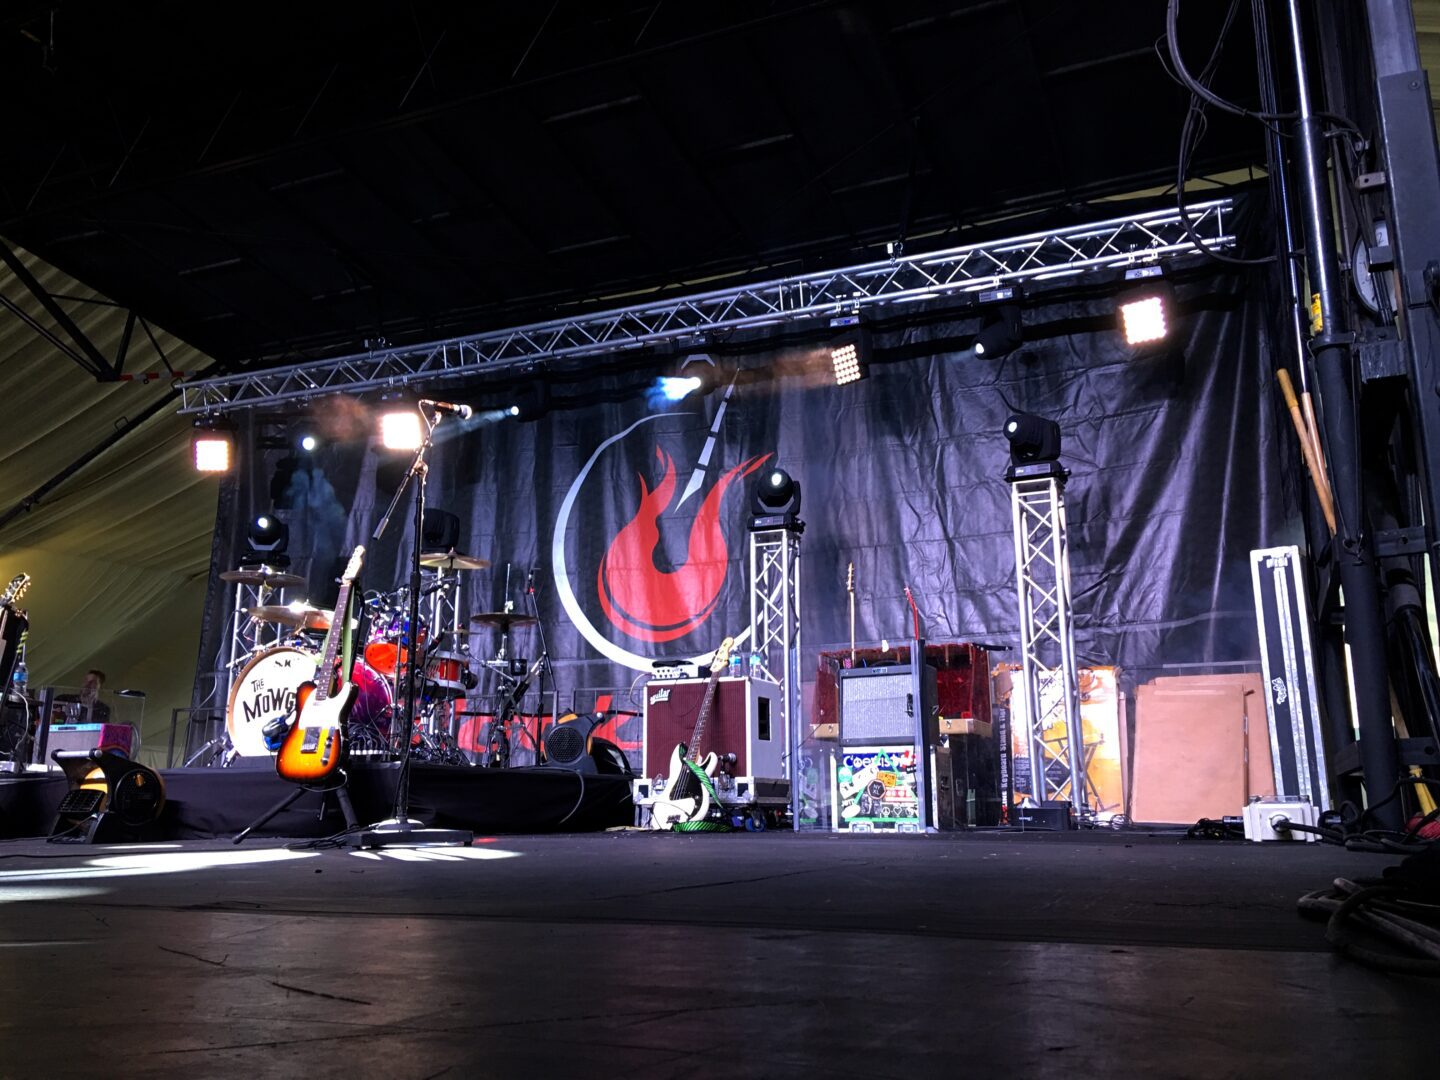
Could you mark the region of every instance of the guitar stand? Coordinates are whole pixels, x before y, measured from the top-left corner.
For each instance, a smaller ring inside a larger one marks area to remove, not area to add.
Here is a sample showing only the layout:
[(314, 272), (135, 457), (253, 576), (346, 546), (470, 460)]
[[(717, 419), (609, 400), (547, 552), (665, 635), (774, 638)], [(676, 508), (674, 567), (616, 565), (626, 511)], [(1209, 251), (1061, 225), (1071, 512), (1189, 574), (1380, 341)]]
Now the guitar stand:
[(348, 777), (335, 786), (321, 789), (299, 786), (234, 837), (232, 842), (238, 845), (254, 830), (263, 826), (274, 817), (288, 808), (302, 796), (318, 790), (323, 795), (317, 819), (323, 819), (329, 794), (334, 794), (345, 820), (347, 832), (353, 832), (360, 827), (347, 790)]

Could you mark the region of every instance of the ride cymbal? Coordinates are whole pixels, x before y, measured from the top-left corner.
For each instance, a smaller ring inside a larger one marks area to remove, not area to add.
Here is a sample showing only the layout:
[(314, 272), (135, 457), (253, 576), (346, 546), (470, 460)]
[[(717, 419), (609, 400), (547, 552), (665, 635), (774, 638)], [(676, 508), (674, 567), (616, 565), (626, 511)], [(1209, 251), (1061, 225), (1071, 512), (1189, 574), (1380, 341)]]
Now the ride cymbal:
[(306, 578), (301, 576), (262, 565), (221, 572), (218, 577), (223, 581), (255, 585), (276, 589), (306, 585)]
[(247, 608), (248, 614), (257, 621), (278, 623), (294, 629), (309, 630), (328, 630), (333, 616), (331, 611), (314, 607), (304, 602), (296, 602), (291, 604), (279, 605), (264, 605)]
[(447, 570), (477, 570), (492, 566), (489, 560), (452, 551), (441, 551), (421, 553), (420, 564), (425, 567)]
[(497, 627), (506, 632), (511, 626), (527, 626), (535, 624), (539, 621), (536, 617), (517, 613), (503, 612), (484, 612), (471, 616), (469, 620), (471, 623)]

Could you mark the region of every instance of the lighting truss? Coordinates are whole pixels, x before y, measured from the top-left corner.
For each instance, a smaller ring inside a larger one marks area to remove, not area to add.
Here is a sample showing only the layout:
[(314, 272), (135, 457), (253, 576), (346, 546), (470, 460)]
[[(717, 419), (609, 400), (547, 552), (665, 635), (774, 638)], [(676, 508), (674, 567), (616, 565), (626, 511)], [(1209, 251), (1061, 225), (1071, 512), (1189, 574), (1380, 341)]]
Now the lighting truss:
[(1010, 479), (1018, 595), (1020, 603), (1020, 646), (1022, 665), (1021, 693), (1034, 799), (1068, 801), (1082, 819), (1088, 810), (1087, 758), (1083, 740), (1074, 637), (1063, 479), (1053, 473), (1042, 477)]
[[(181, 383), (182, 413), (212, 413), (495, 372), (551, 359), (598, 357), (719, 330), (749, 329), (808, 321), (878, 305), (920, 301), (987, 290), (1004, 283), (1075, 277), (1094, 271), (1167, 260), (1199, 252), (1175, 208), (865, 264), (411, 346), (377, 349), (359, 354)], [(1234, 246), (1232, 199), (1217, 199), (1187, 206), (1191, 228), (1208, 249)]]
[(786, 775), (790, 782), (790, 798), (793, 827), (800, 828), (801, 773), (797, 766), (802, 736), (800, 649), (800, 528), (782, 526), (749, 532), (750, 637), (752, 656), (759, 666), (752, 666), (752, 673), (779, 684), (787, 753)]

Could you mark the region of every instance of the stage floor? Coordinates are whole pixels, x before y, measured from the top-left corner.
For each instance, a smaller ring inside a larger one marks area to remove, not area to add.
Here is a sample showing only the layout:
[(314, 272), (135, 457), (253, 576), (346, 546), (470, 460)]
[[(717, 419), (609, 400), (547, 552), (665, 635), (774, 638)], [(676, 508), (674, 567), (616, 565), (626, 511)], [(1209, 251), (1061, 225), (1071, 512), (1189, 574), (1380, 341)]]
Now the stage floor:
[(1314, 845), (1246, 845), (1131, 834), (868, 837), (610, 832), (581, 836), (482, 837), (471, 849), (293, 851), (272, 842), (85, 849), (24, 841), (1, 845), (0, 1020), (7, 1078), (67, 1075), (384, 1077), (553, 1076), (951, 1076), (1411, 1076), (1433, 1070), (1434, 983), (1381, 975), (1335, 957), (1324, 943), (1322, 927), (1295, 914), (1295, 899), (1337, 877), (1375, 875), (1394, 860)]

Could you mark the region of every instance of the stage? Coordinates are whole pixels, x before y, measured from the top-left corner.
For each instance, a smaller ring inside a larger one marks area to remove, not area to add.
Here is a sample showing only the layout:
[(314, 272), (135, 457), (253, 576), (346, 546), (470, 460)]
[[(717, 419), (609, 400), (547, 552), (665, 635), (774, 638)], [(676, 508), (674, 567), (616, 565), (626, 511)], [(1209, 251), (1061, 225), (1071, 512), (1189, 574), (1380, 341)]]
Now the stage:
[(1126, 833), (873, 836), (627, 833), (478, 838), (473, 847), (350, 852), (219, 841), (85, 849), (22, 841), (2, 846), (0, 904), (10, 903), (0, 953), (5, 1076), (114, 1075), (240, 1077), (620, 1076), (642, 1080), (710, 1072), (728, 1076), (924, 1077), (935, 1076), (1419, 1076), (1430, 1067), (1434, 986), (1375, 972), (1335, 956), (1321, 926), (1296, 914), (1296, 898), (1338, 876), (1376, 875), (1396, 860), (1316, 845), (1195, 842), (1133, 830)]
[[(494, 833), (582, 832), (633, 823), (629, 778), (615, 775), (586, 775), (560, 768), (489, 769), (413, 763), (410, 790), (410, 813), (430, 825)], [(157, 841), (227, 837), (240, 832), (295, 789), (265, 764), (231, 768), (181, 768), (160, 770), (166, 789), (166, 807), (146, 838)], [(61, 773), (0, 778), (0, 838), (47, 836), (67, 784)], [(323, 801), (319, 793), (308, 793), (252, 835), (300, 838), (324, 837), (346, 828), (334, 798)], [(361, 825), (391, 817), (399, 765), (351, 763), (350, 792)]]

